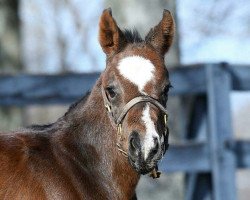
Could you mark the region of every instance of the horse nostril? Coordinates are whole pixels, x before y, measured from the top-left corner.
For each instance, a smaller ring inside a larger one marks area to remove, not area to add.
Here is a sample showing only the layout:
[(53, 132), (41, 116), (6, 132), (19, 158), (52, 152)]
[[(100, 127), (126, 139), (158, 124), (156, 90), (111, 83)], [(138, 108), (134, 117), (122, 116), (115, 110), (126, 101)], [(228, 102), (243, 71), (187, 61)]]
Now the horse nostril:
[(157, 137), (155, 137), (153, 138), (154, 144), (154, 146), (158, 146), (158, 141)]
[(130, 140), (130, 144), (131, 148), (134, 148), (132, 149), (136, 150), (140, 148), (140, 142), (139, 138), (135, 138), (133, 136)]
[(157, 154), (157, 153), (159, 149), (159, 143), (157, 138), (155, 136), (153, 139), (154, 143), (154, 147), (152, 148), (151, 152), (153, 155)]
[(136, 145), (135, 138), (131, 138), (130, 143), (131, 150), (135, 150), (134, 151), (136, 150)]
[(134, 156), (138, 156), (141, 146), (140, 143), (140, 138), (138, 133), (137, 132), (133, 132), (130, 137), (129, 144), (129, 150), (133, 157)]

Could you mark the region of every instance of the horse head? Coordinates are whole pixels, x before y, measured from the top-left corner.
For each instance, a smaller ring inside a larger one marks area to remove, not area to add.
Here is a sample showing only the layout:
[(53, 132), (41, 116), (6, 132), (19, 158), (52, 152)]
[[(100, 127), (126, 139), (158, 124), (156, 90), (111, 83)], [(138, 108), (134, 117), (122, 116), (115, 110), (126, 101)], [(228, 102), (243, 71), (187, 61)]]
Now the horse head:
[(162, 18), (158, 25), (151, 29), (143, 40), (136, 31), (122, 31), (118, 26), (112, 15), (111, 9), (106, 9), (101, 16), (99, 26), (99, 38), (100, 44), (106, 56), (106, 68), (102, 75), (101, 79), (102, 95), (110, 117), (110, 122), (113, 126), (118, 128), (117, 140), (119, 147), (127, 154), (130, 163), (140, 175), (148, 173), (157, 166), (157, 162), (162, 158), (167, 148), (168, 142), (168, 134), (166, 122), (167, 114), (165, 109), (168, 97), (168, 91), (171, 86), (165, 64), (164, 57), (168, 51), (172, 43), (174, 35), (174, 21), (169, 11), (164, 10)]

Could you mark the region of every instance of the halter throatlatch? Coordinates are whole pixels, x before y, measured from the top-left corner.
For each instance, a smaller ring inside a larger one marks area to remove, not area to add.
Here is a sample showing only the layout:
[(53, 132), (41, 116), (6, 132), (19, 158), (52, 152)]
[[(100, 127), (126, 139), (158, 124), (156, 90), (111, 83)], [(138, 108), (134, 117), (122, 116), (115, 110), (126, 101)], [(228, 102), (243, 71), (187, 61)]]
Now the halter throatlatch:
[[(102, 89), (102, 95), (104, 100), (104, 104), (109, 114), (113, 120), (112, 124), (113, 123), (116, 125), (117, 129), (118, 139), (117, 146), (119, 151), (126, 157), (128, 157), (128, 156), (127, 152), (123, 150), (120, 144), (120, 142), (122, 139), (122, 123), (126, 115), (132, 107), (139, 103), (146, 102), (152, 103), (154, 105), (162, 111), (164, 115), (164, 136), (166, 140), (165, 143), (165, 147), (164, 152), (168, 149), (169, 145), (168, 142), (168, 138), (169, 134), (167, 122), (168, 120), (168, 115), (167, 111), (161, 103), (155, 99), (149, 96), (139, 96), (134, 98), (127, 103), (120, 114), (116, 120), (114, 116), (113, 116), (111, 104), (107, 97), (107, 96), (103, 88)], [(159, 178), (161, 173), (161, 172), (158, 171), (158, 166), (156, 166), (156, 168), (152, 170), (152, 171), (149, 176), (153, 178)]]

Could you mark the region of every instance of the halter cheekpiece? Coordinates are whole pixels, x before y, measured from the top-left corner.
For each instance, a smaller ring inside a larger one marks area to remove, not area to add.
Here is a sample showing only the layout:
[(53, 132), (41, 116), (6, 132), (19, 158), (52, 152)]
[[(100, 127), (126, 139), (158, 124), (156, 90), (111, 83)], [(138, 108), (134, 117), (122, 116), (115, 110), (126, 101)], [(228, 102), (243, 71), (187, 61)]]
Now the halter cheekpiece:
[[(104, 88), (102, 88), (102, 94), (104, 101), (104, 103), (105, 107), (113, 121), (112, 123), (116, 125), (117, 130), (118, 138), (117, 146), (119, 151), (126, 157), (128, 157), (128, 156), (127, 152), (123, 150), (120, 144), (120, 142), (122, 139), (122, 123), (126, 115), (132, 107), (139, 103), (146, 102), (148, 102), (154, 105), (162, 111), (164, 115), (164, 135), (166, 139), (165, 144), (165, 151), (168, 149), (169, 145), (168, 140), (169, 134), (167, 122), (168, 122), (168, 115), (167, 111), (161, 103), (155, 99), (151, 97), (146, 95), (138, 96), (129, 101), (124, 107), (122, 111), (119, 115), (117, 119), (113, 116), (111, 103), (109, 101), (105, 91), (104, 92)], [(156, 167), (149, 175), (153, 178), (159, 178), (161, 173), (161, 172), (158, 171), (158, 167)]]

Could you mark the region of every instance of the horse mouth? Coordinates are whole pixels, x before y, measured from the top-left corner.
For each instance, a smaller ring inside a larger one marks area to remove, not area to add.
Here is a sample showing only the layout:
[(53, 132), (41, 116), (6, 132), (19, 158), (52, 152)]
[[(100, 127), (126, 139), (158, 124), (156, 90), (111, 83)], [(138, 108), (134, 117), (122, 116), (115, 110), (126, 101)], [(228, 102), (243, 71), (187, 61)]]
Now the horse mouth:
[(151, 172), (157, 165), (157, 163), (150, 163), (144, 164), (140, 164), (137, 162), (130, 161), (130, 163), (132, 166), (137, 172), (138, 173), (142, 175), (145, 175)]
[(148, 160), (144, 161), (139, 157), (136, 159), (134, 159), (129, 156), (129, 161), (132, 166), (135, 170), (136, 172), (142, 175), (145, 175), (149, 173), (154, 169), (157, 167), (158, 162), (161, 158), (161, 156), (158, 157), (152, 160)]

